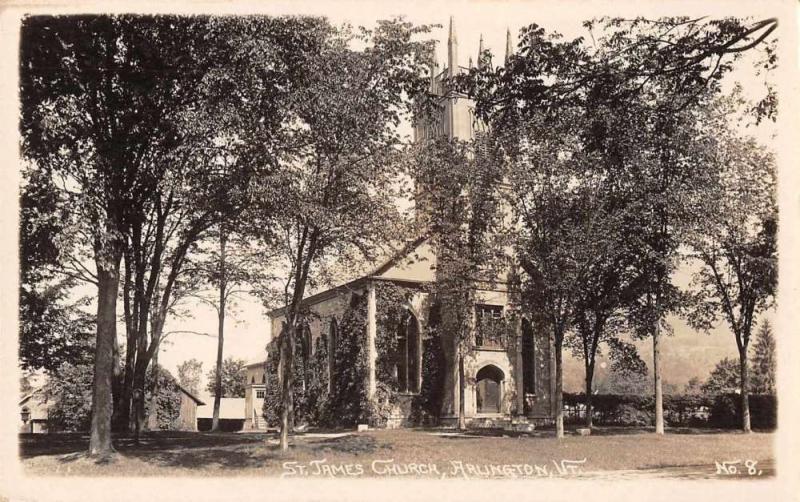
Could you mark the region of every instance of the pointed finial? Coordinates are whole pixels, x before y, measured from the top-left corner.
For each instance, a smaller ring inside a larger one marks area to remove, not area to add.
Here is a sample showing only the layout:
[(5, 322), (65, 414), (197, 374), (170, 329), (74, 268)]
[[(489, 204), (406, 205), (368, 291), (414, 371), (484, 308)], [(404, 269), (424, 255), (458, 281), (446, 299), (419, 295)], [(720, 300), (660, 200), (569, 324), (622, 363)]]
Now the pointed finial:
[(513, 49), (510, 28), (507, 28), (506, 53), (505, 51), (505, 62), (507, 63), (509, 59), (513, 53)]
[(455, 32), (454, 19), (451, 15), (450, 20), (448, 43), (448, 76), (453, 77), (458, 73), (457, 41)]
[(473, 68), (473, 62), (472, 57), (469, 57), (468, 62), (468, 68), (471, 69)]
[(477, 67), (482, 69), (483, 65), (483, 61), (484, 43), (482, 33), (480, 36), (479, 42), (479, 46), (477, 60)]

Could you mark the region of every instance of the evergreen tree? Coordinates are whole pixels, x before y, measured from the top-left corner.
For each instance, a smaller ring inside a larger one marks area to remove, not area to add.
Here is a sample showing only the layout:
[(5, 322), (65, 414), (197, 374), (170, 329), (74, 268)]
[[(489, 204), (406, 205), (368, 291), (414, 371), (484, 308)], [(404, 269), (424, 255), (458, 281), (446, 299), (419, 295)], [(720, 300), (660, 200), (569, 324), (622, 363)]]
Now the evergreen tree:
[(775, 395), (777, 391), (776, 386), (776, 364), (775, 341), (770, 322), (765, 319), (757, 333), (757, 337), (752, 356), (753, 375), (751, 381), (751, 391), (755, 394), (766, 394)]

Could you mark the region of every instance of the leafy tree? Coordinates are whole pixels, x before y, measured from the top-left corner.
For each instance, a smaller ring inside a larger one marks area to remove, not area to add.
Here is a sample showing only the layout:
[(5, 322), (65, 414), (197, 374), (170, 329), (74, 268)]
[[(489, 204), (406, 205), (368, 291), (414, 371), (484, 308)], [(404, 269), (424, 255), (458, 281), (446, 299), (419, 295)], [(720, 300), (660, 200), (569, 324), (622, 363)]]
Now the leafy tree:
[[(187, 283), (181, 272), (191, 245), (223, 215), (230, 216), (245, 200), (253, 166), (272, 166), (273, 147), (285, 143), (274, 131), (286, 123), (280, 111), (296, 67), (305, 67), (296, 27), (305, 23), (294, 19), (112, 16), (28, 18), (23, 25), (21, 77), (23, 154), (36, 168), (57, 182), (62, 206), (69, 209), (70, 260), (61, 260), (62, 268), (98, 285), (95, 411), (90, 453), (104, 456), (110, 454), (111, 375), (115, 364), (115, 315), (121, 265), (124, 259), (123, 300), (126, 324), (126, 370), (115, 415), (123, 427), (140, 427), (144, 419), (145, 373), (161, 342), (166, 318), (173, 311)], [(244, 119), (252, 118), (255, 109), (260, 114), (248, 124), (249, 138), (260, 137), (260, 163), (252, 163), (252, 150), (233, 149)], [(233, 90), (248, 81), (260, 88), (259, 101)], [(261, 66), (251, 57), (254, 51), (262, 51)]]
[(734, 120), (728, 107), (723, 104), (719, 113), (721, 126), (717, 128), (716, 142), (709, 148), (713, 157), (710, 165), (716, 167), (719, 175), (713, 189), (708, 191), (706, 202), (713, 208), (690, 235), (693, 255), (701, 266), (692, 279), (697, 290), (690, 322), (699, 329), (709, 329), (722, 317), (734, 335), (739, 355), (740, 392), (742, 413), (742, 430), (750, 432), (748, 351), (753, 325), (759, 315), (771, 306), (774, 299), (777, 280), (777, 229), (776, 172), (773, 156), (752, 139), (741, 138), (733, 131), (733, 127), (723, 127), (727, 122)]
[[(170, 372), (155, 361), (148, 372), (146, 387), (154, 390), (155, 398), (148, 401), (146, 410), (148, 421), (148, 427), (152, 430), (169, 430), (173, 428), (180, 413), (181, 393), (177, 386), (178, 382)], [(155, 378), (159, 381), (154, 382)]]
[[(90, 430), (92, 407), (91, 403), (93, 374), (93, 366), (91, 362), (78, 364), (64, 362), (56, 370), (49, 373), (43, 390), (47, 400), (49, 426), (56, 430), (84, 432)], [(180, 407), (180, 394), (170, 373), (160, 366), (157, 373), (161, 381), (156, 402), (159, 429), (169, 429), (178, 415)], [(151, 371), (148, 376), (148, 382), (155, 373)], [(148, 413), (152, 413), (153, 408), (148, 408)]]
[[(774, 340), (772, 340), (771, 329), (769, 323), (765, 322), (759, 331), (753, 357), (753, 368), (749, 376), (751, 384), (748, 389), (756, 394), (775, 394)], [(725, 358), (718, 362), (706, 380), (701, 387), (703, 393), (712, 395), (741, 393), (741, 362), (730, 358)]]
[[(83, 16), (75, 17), (29, 17), (22, 23), (21, 82), (23, 156), (58, 183), (64, 205), (70, 212), (71, 231), (79, 253), (72, 256), (72, 263), (80, 268), (81, 275), (97, 285), (97, 327), (90, 455), (106, 456), (111, 453), (112, 374), (115, 366), (116, 308), (122, 258), (126, 253), (127, 245), (168, 167), (176, 164), (163, 158), (163, 153), (174, 150), (181, 137), (171, 114), (186, 104), (196, 87), (190, 83), (197, 75), (192, 49), (197, 47), (198, 31), (205, 21), (201, 18), (183, 18), (120, 16)], [(87, 259), (93, 262), (94, 271), (84, 264)]]
[(195, 395), (200, 391), (202, 374), (202, 362), (193, 358), (179, 364), (177, 369), (178, 373), (178, 383), (184, 388)]
[[(653, 337), (656, 416), (656, 433), (664, 433), (659, 340), (667, 313), (680, 311), (687, 299), (670, 282), (677, 264), (685, 228), (698, 216), (704, 187), (708, 186), (712, 174), (696, 167), (705, 152), (695, 137), (699, 126), (693, 113), (721, 91), (721, 82), (742, 53), (761, 44), (768, 67), (774, 64), (774, 39), (768, 38), (778, 23), (771, 19), (747, 25), (746, 21), (734, 19), (715, 20), (680, 18), (651, 19), (603, 19), (583, 23), (591, 35), (591, 47), (583, 37), (566, 41), (534, 24), (522, 30), (519, 55), (510, 58), (504, 68), (478, 67), (463, 82), (466, 91), (478, 101), (477, 111), (496, 130), (509, 130), (509, 151), (546, 148), (544, 139), (527, 133), (529, 124), (542, 131), (554, 125), (562, 134), (570, 124), (563, 126), (564, 111), (591, 101), (597, 113), (587, 116), (567, 113), (577, 129), (570, 136), (577, 139), (560, 153), (566, 158), (596, 151), (615, 161), (619, 181), (628, 187), (631, 220), (627, 221), (640, 249), (638, 300), (631, 303), (629, 314), (638, 333)], [(549, 320), (559, 326), (555, 334), (560, 351), (560, 332), (569, 325), (556, 319), (562, 317), (568, 304), (557, 300), (559, 315)], [(561, 301), (575, 302), (570, 288), (559, 291)], [(608, 135), (602, 131), (624, 131), (626, 135)], [(764, 110), (774, 101), (767, 92)], [(598, 27), (603, 31), (597, 37), (593, 30)]]
[(77, 364), (90, 361), (93, 342), (92, 326), (94, 319), (81, 308), (87, 304), (84, 299), (76, 301), (69, 298), (71, 288), (80, 280), (71, 274), (58, 274), (65, 253), (60, 237), (63, 233), (68, 213), (52, 180), (44, 173), (27, 165), (23, 171), (23, 184), (20, 200), (20, 294), (19, 299), (20, 317), (20, 361), (23, 369), (42, 369), (53, 371), (67, 360)]
[(195, 281), (187, 290), (212, 288), (216, 291), (199, 291), (191, 296), (210, 306), (216, 311), (218, 322), (217, 338), (218, 342), (216, 363), (215, 380), (216, 389), (212, 393), (215, 397), (213, 406), (212, 431), (218, 430), (220, 401), (222, 395), (221, 386), (225, 325), (226, 316), (234, 305), (236, 298), (243, 294), (251, 292), (267, 281), (267, 274), (264, 273), (262, 260), (266, 258), (263, 247), (257, 250), (244, 239), (241, 234), (233, 233), (231, 229), (238, 226), (235, 222), (219, 224), (217, 231), (210, 233), (206, 242), (199, 244), (197, 253), (201, 257), (194, 260), (187, 270), (187, 274), (194, 274)]
[[(228, 357), (223, 362), (220, 376), (222, 397), (232, 398), (245, 396), (246, 380), (246, 362), (245, 360)], [(216, 388), (217, 374), (216, 368), (212, 368), (207, 375), (208, 383), (205, 390), (210, 394), (214, 393)]]
[(646, 395), (650, 389), (650, 376), (648, 372), (628, 371), (620, 368), (616, 368), (612, 365), (611, 369), (607, 377), (597, 385), (596, 392), (602, 394), (627, 395)]
[(44, 387), (44, 391), (48, 404), (48, 414), (49, 426), (54, 430), (77, 431), (88, 431), (91, 424), (93, 364), (73, 364), (69, 362), (64, 362), (50, 375)]
[[(283, 297), (285, 308), (286, 328), (280, 338), (281, 361), (293, 361), (298, 330), (301, 326), (300, 308), (306, 289), (324, 277), (324, 262), (342, 263), (355, 257), (375, 258), (382, 244), (388, 244), (398, 235), (392, 224), (399, 217), (394, 201), (399, 173), (394, 159), (400, 142), (397, 127), (408, 106), (408, 98), (424, 88), (425, 80), (420, 77), (428, 45), (411, 40), (413, 36), (426, 30), (401, 21), (380, 22), (374, 31), (364, 30), (354, 34), (347, 29), (337, 29), (318, 19), (309, 29), (310, 42), (303, 54), (307, 57), (302, 77), (293, 82), (296, 94), (291, 103), (290, 119), (285, 122), (289, 135), (286, 150), (274, 175), (260, 178), (258, 205), (253, 207), (256, 235), (266, 242), (272, 236), (283, 255), (287, 273), (284, 278)], [(283, 398), (280, 445), (287, 450), (293, 403), (294, 374), (291, 364), (283, 364)], [(355, 50), (351, 48), (356, 43), (365, 45), (365, 50)], [(275, 201), (280, 201), (279, 215), (274, 213)]]
[(725, 358), (718, 362), (705, 382), (701, 386), (704, 393), (711, 395), (734, 393), (740, 387), (740, 370), (738, 361), (730, 358)]
[(683, 393), (685, 395), (696, 396), (701, 394), (702, 390), (702, 383), (698, 377), (694, 376), (695, 377), (690, 378), (684, 388)]
[[(249, 202), (251, 178), (270, 169), (283, 141), (279, 131), (285, 117), (281, 104), (289, 102), (287, 95), (288, 83), (303, 60), (297, 57), (296, 41), (287, 37), (287, 32), (304, 25), (303, 21), (290, 18), (210, 18), (204, 28), (202, 54), (193, 54), (196, 64), (193, 74), (199, 79), (192, 85), (196, 92), (172, 114), (180, 132), (180, 143), (168, 154), (175, 167), (153, 194), (149, 212), (143, 212), (132, 229), (129, 252), (126, 256), (125, 302), (128, 331), (128, 345), (137, 347), (136, 353), (128, 351), (128, 358), (136, 361), (133, 375), (126, 374), (125, 397), (121, 402), (120, 421), (124, 419), (131, 389), (142, 387), (142, 376), (166, 334), (164, 328), (167, 316), (179, 314), (180, 303), (204, 287), (203, 278), (208, 279), (208, 274), (197, 274), (191, 256), (203, 238), (214, 238), (212, 229), (225, 222), (229, 231)], [(260, 162), (254, 162), (251, 145), (239, 139), (246, 136), (257, 142), (262, 150), (258, 152)], [(141, 419), (143, 410), (140, 403), (136, 410), (136, 424)], [(264, 57), (254, 60), (251, 53), (256, 50)], [(254, 97), (250, 92), (257, 84), (260, 94)], [(218, 61), (228, 62), (219, 68)]]

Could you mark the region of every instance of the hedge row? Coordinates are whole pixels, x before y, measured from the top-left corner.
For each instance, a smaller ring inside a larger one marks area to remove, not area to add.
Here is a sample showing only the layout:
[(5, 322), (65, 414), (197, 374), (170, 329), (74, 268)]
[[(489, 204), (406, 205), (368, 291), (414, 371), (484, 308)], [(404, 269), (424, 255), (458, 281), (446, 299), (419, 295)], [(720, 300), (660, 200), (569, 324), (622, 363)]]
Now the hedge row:
[[(689, 426), (700, 427), (737, 428), (741, 426), (741, 400), (739, 394), (720, 394), (718, 395), (665, 395), (663, 400), (665, 419), (668, 426)], [(602, 394), (592, 395), (593, 423), (600, 425), (645, 426), (654, 424), (654, 396)], [(751, 426), (756, 429), (774, 429), (777, 424), (777, 401), (774, 395), (751, 395), (749, 399)], [(585, 397), (583, 393), (578, 394), (564, 393), (565, 420), (569, 423), (582, 423), (585, 419)]]

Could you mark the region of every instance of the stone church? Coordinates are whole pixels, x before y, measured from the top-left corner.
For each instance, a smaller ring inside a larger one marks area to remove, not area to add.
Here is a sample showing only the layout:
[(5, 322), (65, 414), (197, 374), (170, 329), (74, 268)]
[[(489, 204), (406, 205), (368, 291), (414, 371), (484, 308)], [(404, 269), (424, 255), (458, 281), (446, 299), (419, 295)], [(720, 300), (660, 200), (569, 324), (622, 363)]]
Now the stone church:
[[(444, 380), (443, 403), (437, 422), (444, 425), (457, 423), (459, 410), (463, 409), (467, 424), (474, 427), (527, 426), (551, 422), (555, 414), (554, 352), (548, 333), (534, 329), (528, 319), (518, 319), (510, 330), (486, 330), (494, 322), (500, 322), (513, 307), (506, 280), (500, 279), (488, 284), (475, 284), (474, 329), (463, 363), (463, 371), (454, 371), (454, 365), (443, 370), (454, 376)], [(297, 341), (300, 350), (313, 350), (320, 338), (326, 341), (330, 355), (337, 340), (337, 326), (354, 295), (365, 295), (367, 302), (367, 337), (368, 373), (367, 396), (375, 397), (377, 355), (375, 344), (377, 329), (378, 296), (375, 291), (383, 283), (391, 283), (411, 291), (403, 323), (397, 331), (397, 352), (390, 362), (399, 392), (387, 426), (398, 427), (410, 425), (411, 403), (423, 385), (423, 351), (430, 311), (428, 286), (435, 280), (436, 252), (425, 237), (409, 243), (383, 263), (357, 279), (306, 298), (303, 305), (311, 314), (303, 339)], [(469, 69), (458, 65), (458, 42), (451, 17), (449, 30), (447, 65), (443, 70), (434, 65), (430, 84), (432, 93), (440, 97), (441, 113), (415, 125), (414, 132), (416, 140), (439, 136), (470, 141), (482, 126), (475, 120), (473, 102), (447, 89), (445, 80)], [(264, 428), (263, 418), (259, 417), (264, 395), (263, 364), (257, 363), (248, 368), (246, 428)], [(279, 333), (284, 319), (283, 308), (270, 312), (271, 333)], [(506, 57), (512, 52), (509, 32), (507, 36)]]

